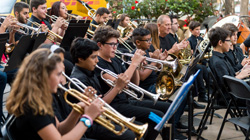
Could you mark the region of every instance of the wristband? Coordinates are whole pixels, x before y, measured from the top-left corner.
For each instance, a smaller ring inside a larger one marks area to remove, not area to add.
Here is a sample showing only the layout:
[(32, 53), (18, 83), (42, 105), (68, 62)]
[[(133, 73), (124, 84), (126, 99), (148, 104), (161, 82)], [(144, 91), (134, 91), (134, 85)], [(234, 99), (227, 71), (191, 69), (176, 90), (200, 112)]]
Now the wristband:
[(90, 120), (92, 126), (93, 122), (93, 119), (87, 115), (84, 114), (84, 116), (83, 114), (81, 118), (86, 118)]

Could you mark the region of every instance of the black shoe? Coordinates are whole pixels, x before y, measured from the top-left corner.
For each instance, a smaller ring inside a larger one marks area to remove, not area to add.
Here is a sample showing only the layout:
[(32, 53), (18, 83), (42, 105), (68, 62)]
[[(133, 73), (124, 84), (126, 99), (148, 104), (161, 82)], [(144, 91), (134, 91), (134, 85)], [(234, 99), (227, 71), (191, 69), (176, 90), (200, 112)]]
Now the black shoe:
[(188, 131), (188, 126), (185, 125), (180, 122), (178, 122), (176, 128), (180, 131), (178, 132), (184, 133)]
[(193, 103), (194, 108), (199, 109), (205, 109), (205, 105), (199, 104), (197, 101), (193, 100), (194, 105)]
[(208, 96), (206, 94), (202, 94), (198, 96), (198, 100), (199, 102), (203, 102), (207, 103), (208, 101)]
[(179, 133), (181, 132), (175, 131), (174, 136), (174, 140), (187, 140), (189, 139), (185, 136), (181, 134)]

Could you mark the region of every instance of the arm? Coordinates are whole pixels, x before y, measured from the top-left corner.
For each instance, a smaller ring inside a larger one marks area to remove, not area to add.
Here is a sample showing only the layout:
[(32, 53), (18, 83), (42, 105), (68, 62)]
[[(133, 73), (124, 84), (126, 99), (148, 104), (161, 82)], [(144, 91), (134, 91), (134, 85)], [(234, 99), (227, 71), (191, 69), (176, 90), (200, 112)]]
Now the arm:
[(245, 55), (245, 47), (246, 47), (244, 43), (244, 41), (240, 46), (241, 50), (242, 48), (243, 55)]
[[(78, 122), (76, 126), (67, 133), (65, 135), (61, 135), (59, 132), (61, 126), (60, 125), (57, 119), (56, 118), (57, 126), (58, 126), (58, 130), (57, 130), (55, 126), (52, 124), (50, 124), (46, 126), (40, 130), (38, 132), (39, 136), (43, 139), (48, 140), (46, 139), (61, 140), (67, 140), (76, 139), (80, 139), (86, 131), (87, 129), (87, 128), (82, 121)], [(90, 105), (91, 106), (85, 106), (84, 109), (85, 115), (91, 116), (90, 117), (94, 120), (98, 115), (99, 117), (100, 113), (104, 111), (102, 108), (103, 105), (99, 99), (95, 99)], [(83, 103), (82, 104), (83, 106)]]

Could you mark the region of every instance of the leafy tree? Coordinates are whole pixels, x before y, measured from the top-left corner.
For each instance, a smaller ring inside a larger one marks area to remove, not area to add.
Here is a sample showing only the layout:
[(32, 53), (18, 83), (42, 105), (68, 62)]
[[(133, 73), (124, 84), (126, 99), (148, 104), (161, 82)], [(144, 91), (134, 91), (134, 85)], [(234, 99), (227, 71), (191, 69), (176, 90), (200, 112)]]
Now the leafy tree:
[(144, 0), (139, 2), (139, 0), (107, 0), (112, 8), (113, 13), (118, 14), (125, 13), (129, 14), (130, 17), (136, 19), (144, 18), (151, 19), (156, 19), (162, 14), (174, 13), (178, 15), (180, 17), (184, 15), (188, 15), (192, 16), (195, 15), (195, 20), (197, 20), (201, 22), (205, 19), (204, 18), (210, 15), (213, 15), (213, 11), (212, 0)]

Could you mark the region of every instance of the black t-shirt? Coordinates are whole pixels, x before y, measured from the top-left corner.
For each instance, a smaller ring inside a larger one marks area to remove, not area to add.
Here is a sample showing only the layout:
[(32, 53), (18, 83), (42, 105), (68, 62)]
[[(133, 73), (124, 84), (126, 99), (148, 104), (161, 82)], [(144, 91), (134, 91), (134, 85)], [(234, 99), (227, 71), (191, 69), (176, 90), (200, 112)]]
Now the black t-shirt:
[(194, 52), (195, 52), (197, 44), (197, 40), (202, 41), (203, 39), (203, 38), (199, 36), (197, 37), (193, 36), (195, 35), (190, 35), (192, 36), (188, 38), (188, 40), (190, 44), (191, 48), (193, 51)]
[(154, 52), (155, 50), (154, 46), (151, 44), (149, 50), (148, 48), (148, 52)]
[(210, 68), (211, 68), (220, 87), (223, 87), (224, 86), (223, 77), (224, 75), (235, 76), (235, 72), (232, 66), (226, 57), (225, 54), (217, 52), (218, 51), (213, 51), (212, 53), (212, 57), (210, 59)]
[(166, 37), (168, 38), (169, 42), (169, 43), (171, 47), (172, 49), (172, 47), (176, 42), (179, 43), (179, 42), (178, 38), (176, 34), (169, 33)]
[(73, 78), (75, 78), (79, 80), (84, 84), (87, 86), (91, 86), (95, 89), (96, 89), (98, 93), (96, 94), (102, 94), (103, 92), (98, 79), (97, 76), (96, 76), (94, 71), (90, 71), (82, 68), (76, 65), (75, 65), (73, 69), (70, 77)]
[[(139, 86), (144, 89), (147, 90), (148, 90), (148, 89), (151, 85), (155, 84), (157, 80), (157, 76), (158, 76), (156, 71), (152, 71), (150, 75), (143, 81), (140, 80), (140, 82)], [(150, 57), (149, 53), (146, 49), (145, 53), (146, 52), (145, 56), (148, 57)], [(134, 54), (136, 50), (135, 49), (132, 53)], [(150, 62), (147, 63), (150, 64)]]
[(234, 50), (231, 50), (231, 49), (227, 52), (225, 52), (225, 54), (227, 58), (233, 67), (236, 72), (240, 70), (243, 66), (242, 67), (241, 63), (244, 58), (244, 56), (241, 48), (240, 47), (236, 47), (234, 44), (233, 48), (234, 46)]
[(160, 47), (162, 50), (163, 51), (167, 50), (167, 51), (171, 49), (172, 45), (171, 47), (168, 37), (167, 39), (167, 35), (164, 37), (159, 36), (160, 42)]
[(36, 22), (40, 24), (43, 22), (44, 22), (49, 29), (50, 31), (52, 28), (50, 24), (47, 20), (43, 19), (44, 20), (39, 20), (38, 18), (33, 15), (32, 15), (30, 19), (30, 21), (29, 21), (28, 21), (27, 25), (37, 28), (38, 27), (30, 22), (31, 20), (32, 22)]
[(15, 123), (17, 132), (15, 132), (17, 138), (21, 140), (39, 140), (42, 138), (38, 135), (38, 131), (47, 126), (51, 124), (55, 124), (53, 125), (56, 126), (56, 123), (54, 115), (53, 117), (49, 115), (34, 115), (32, 110), (31, 109), (27, 109), (26, 114), (18, 117), (17, 116)]
[(59, 121), (60, 122), (66, 119), (67, 117), (70, 113), (72, 109), (66, 102), (64, 99), (64, 91), (60, 89), (59, 88), (56, 94), (52, 94), (53, 96), (53, 104), (52, 104), (55, 116), (56, 116)]
[[(117, 74), (123, 73), (127, 70), (125, 68), (120, 61), (116, 58), (112, 58), (111, 61), (113, 62), (109, 62), (105, 60), (98, 56), (99, 62), (98, 61), (98, 66), (104, 69), (107, 69)], [(106, 82), (102, 80), (100, 75), (101, 71), (101, 70), (97, 68), (96, 67), (95, 72), (97, 76), (99, 81), (100, 81), (101, 87), (103, 91), (102, 94), (104, 94), (110, 90), (110, 86), (105, 83)], [(126, 93), (121, 92), (123, 93), (118, 94), (111, 103), (111, 105), (115, 103), (124, 103), (128, 102), (128, 100), (126, 96)]]

